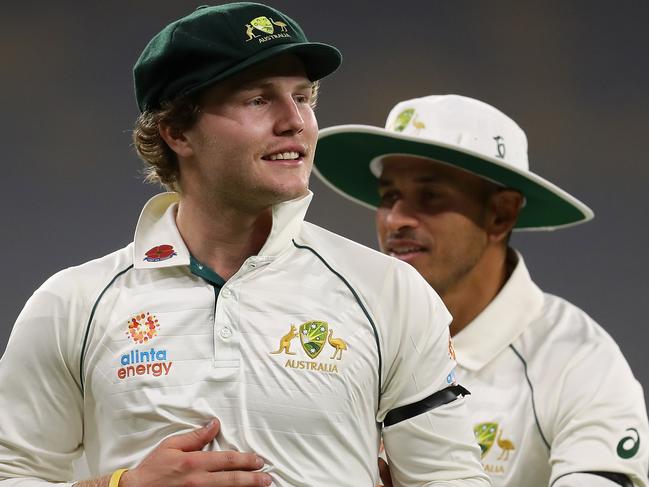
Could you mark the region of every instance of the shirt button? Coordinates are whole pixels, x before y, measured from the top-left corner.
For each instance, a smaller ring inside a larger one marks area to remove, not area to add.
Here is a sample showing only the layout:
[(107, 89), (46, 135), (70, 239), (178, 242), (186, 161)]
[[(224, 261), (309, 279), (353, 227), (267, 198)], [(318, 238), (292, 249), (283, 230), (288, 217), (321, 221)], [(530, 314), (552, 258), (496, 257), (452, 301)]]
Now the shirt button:
[(227, 298), (232, 296), (232, 293), (230, 289), (226, 287), (222, 289), (221, 293), (223, 296), (223, 297)]
[(219, 332), (219, 336), (220, 334), (221, 338), (226, 339), (230, 338), (232, 335), (232, 331), (229, 327), (225, 326)]

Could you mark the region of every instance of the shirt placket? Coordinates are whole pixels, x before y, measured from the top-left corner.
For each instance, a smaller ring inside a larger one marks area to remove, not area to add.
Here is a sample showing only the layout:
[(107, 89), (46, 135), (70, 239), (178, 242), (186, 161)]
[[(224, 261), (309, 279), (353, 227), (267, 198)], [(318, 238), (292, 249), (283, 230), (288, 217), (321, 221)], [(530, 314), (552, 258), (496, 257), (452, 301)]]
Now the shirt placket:
[(214, 292), (215, 296), (215, 310), (213, 320), (214, 334), (213, 332), (214, 348), (214, 367), (217, 371), (217, 374), (225, 378), (238, 369), (240, 360), (240, 332), (237, 321), (238, 298), (235, 290), (237, 278), (231, 278), (222, 288), (219, 293), (215, 288)]
[(237, 273), (226, 282), (219, 292), (215, 289), (215, 308), (213, 324), (214, 328), (213, 338), (214, 342), (214, 367), (217, 371), (217, 377), (226, 378), (239, 371), (240, 361), (241, 333), (239, 315), (239, 291), (241, 282), (248, 274), (266, 263), (268, 259), (257, 257), (247, 259)]

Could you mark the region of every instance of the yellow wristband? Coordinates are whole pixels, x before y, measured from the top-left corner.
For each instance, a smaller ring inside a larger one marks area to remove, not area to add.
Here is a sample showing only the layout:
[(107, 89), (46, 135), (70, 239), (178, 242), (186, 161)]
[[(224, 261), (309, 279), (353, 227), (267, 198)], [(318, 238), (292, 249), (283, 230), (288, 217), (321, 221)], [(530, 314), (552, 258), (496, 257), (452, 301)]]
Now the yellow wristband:
[(110, 478), (109, 485), (109, 487), (119, 487), (119, 483), (122, 476), (128, 469), (122, 468), (123, 469), (118, 469), (113, 472)]

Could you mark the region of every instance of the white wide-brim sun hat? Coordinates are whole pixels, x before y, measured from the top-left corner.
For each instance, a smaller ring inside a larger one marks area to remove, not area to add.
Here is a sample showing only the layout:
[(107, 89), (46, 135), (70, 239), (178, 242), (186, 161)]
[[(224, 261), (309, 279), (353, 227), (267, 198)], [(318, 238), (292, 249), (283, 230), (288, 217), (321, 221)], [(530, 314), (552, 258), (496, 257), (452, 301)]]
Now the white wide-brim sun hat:
[(521, 230), (552, 230), (585, 222), (593, 218), (593, 211), (586, 205), (557, 186), (529, 170), (526, 136), (522, 129), (511, 119), (495, 108), (481, 101), (458, 95), (435, 95), (404, 101), (396, 105), (388, 116), (385, 128), (362, 125), (341, 125), (320, 130), (313, 170), (318, 177), (337, 192), (357, 203), (372, 209), (380, 205), (377, 180), (382, 170), (381, 158), (394, 155), (404, 155), (422, 157), (453, 166), (487, 179), (505, 187), (519, 190), (526, 199), (514, 229)]

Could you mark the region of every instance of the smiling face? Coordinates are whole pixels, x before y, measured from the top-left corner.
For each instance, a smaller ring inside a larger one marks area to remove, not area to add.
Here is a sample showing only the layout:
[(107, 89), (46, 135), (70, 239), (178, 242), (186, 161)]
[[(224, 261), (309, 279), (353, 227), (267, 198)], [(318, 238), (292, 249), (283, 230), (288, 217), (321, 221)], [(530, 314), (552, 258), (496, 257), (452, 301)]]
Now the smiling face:
[(494, 184), (464, 171), (426, 159), (403, 156), (393, 156), (383, 159), (383, 169), (379, 182), (381, 205), (376, 212), (376, 221), (379, 243), (382, 251), (414, 266), (441, 296), (453, 290), (475, 272), (490, 243), (488, 224), (490, 213), (488, 202), (490, 196), (497, 188)]
[(180, 158), (180, 185), (182, 196), (197, 197), (232, 207), (239, 207), (257, 211), (279, 202), (290, 200), (306, 194), (317, 137), (317, 124), (312, 108), (313, 84), (307, 77), (301, 61), (295, 55), (282, 55), (254, 66), (217, 84), (205, 92), (200, 100), (201, 109), (196, 124), (181, 134), (174, 135), (168, 143)]

